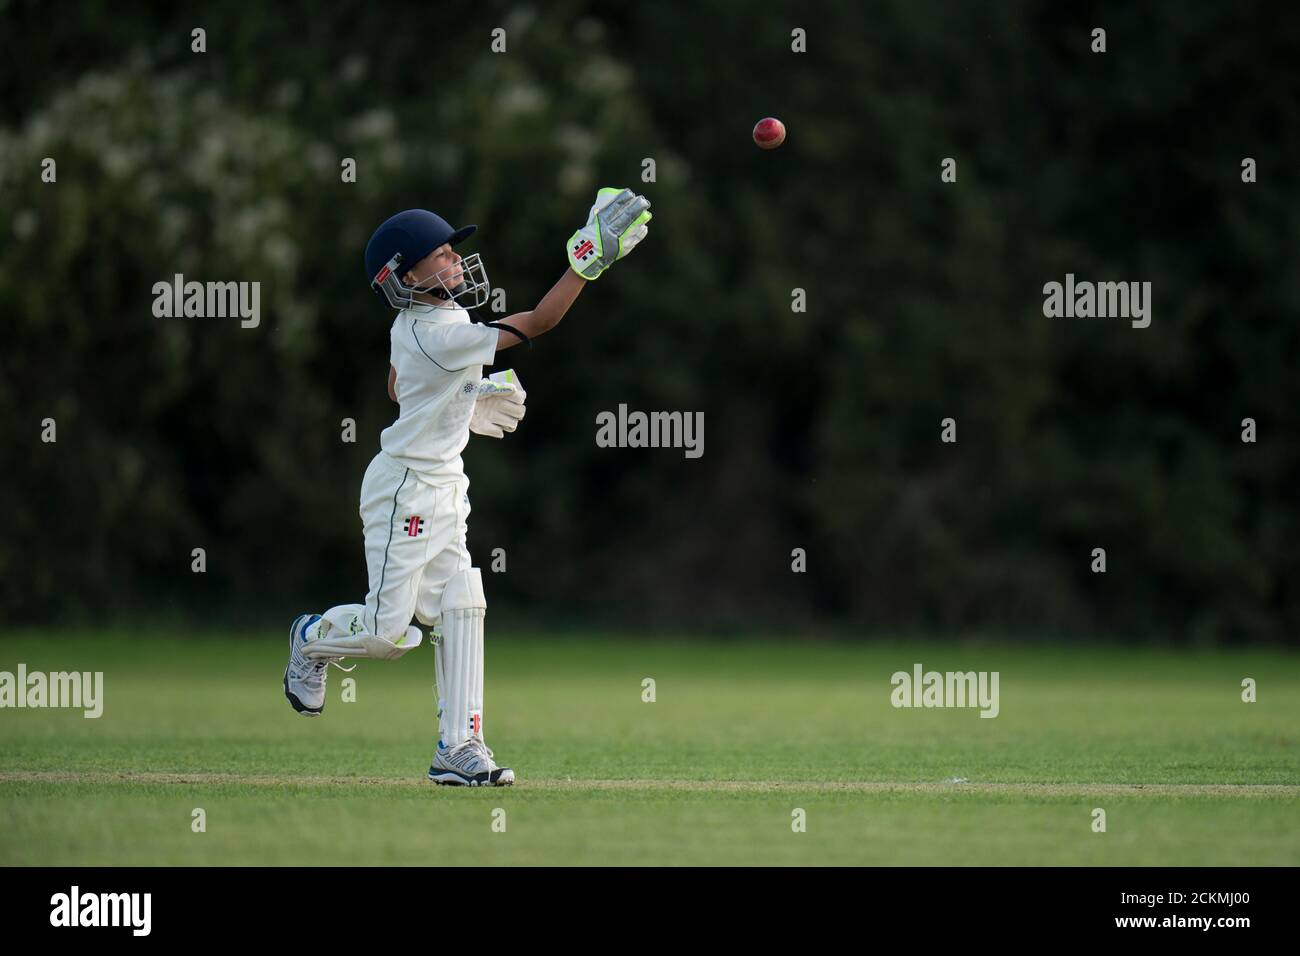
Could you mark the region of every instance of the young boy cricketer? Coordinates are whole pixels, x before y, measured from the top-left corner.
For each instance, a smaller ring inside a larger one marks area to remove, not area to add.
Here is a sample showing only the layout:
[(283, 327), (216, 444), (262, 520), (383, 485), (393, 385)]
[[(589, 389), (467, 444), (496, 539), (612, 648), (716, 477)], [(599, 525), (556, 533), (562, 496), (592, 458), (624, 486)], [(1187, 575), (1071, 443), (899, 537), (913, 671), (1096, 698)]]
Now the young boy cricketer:
[(494, 363), (497, 352), (540, 335), (558, 325), (586, 283), (627, 254), (647, 235), (650, 202), (628, 189), (601, 188), (586, 224), (567, 241), (568, 269), (534, 310), (512, 314), (500, 322), (473, 323), (466, 309), (484, 305), (491, 289), (479, 254), (463, 257), (453, 248), (476, 231), (473, 224), (456, 230), (432, 212), (415, 208), (393, 215), (374, 232), (364, 253), (370, 285), (398, 311), (390, 331), (389, 395), (401, 407), (397, 420), (380, 434), (381, 450), (370, 463), (361, 485), (360, 507), (369, 575), (369, 591), (364, 604), (346, 604), (296, 618), (290, 628), (290, 656), (283, 678), (284, 694), (297, 713), (316, 717), (324, 710), (327, 667), (344, 658), (395, 659), (420, 646), (423, 635), (411, 618), (430, 628), (434, 648), (440, 736), (427, 777), (440, 784), (495, 787), (514, 784), (513, 770), (496, 764), (483, 736), (483, 628), (486, 605), (480, 570), (473, 566), (466, 542), (469, 501), (461, 454), (471, 433), (500, 438), (523, 418), (526, 394), (511, 370), (482, 379), (482, 366)]

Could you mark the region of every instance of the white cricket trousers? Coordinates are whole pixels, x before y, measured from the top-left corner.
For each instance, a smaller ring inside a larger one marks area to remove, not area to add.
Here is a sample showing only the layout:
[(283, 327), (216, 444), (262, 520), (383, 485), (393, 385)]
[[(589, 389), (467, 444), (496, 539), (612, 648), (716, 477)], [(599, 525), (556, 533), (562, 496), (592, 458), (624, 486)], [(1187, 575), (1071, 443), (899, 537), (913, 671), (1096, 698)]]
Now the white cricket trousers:
[(364, 632), (396, 642), (405, 635), (413, 616), (423, 625), (438, 628), (441, 623), (441, 602), (447, 582), (454, 573), (471, 568), (471, 557), (467, 548), (467, 520), (470, 510), (468, 494), (469, 479), (464, 476), (434, 483), (380, 451), (368, 466), (361, 486), (360, 507), (369, 577), (369, 589), (361, 622)]

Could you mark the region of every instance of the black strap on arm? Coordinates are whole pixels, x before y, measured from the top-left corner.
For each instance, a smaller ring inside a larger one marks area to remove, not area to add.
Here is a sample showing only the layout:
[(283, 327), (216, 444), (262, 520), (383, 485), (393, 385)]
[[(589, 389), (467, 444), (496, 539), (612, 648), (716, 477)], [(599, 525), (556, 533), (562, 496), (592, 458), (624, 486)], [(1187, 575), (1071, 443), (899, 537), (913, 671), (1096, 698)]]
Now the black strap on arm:
[(490, 327), (510, 332), (522, 341), (531, 349), (532, 346), (531, 339), (525, 334), (511, 326), (498, 322), (488, 322), (483, 325)]

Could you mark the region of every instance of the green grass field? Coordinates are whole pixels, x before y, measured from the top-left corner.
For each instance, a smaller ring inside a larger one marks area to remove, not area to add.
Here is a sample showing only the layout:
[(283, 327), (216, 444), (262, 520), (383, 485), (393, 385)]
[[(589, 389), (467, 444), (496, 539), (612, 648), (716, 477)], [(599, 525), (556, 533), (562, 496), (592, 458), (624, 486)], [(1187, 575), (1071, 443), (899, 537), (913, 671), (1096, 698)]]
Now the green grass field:
[[(520, 779), (513, 789), (439, 788), (423, 779), (434, 745), (433, 656), (425, 647), (394, 663), (360, 662), (354, 703), (341, 701), (341, 672), (331, 670), (329, 704), (319, 720), (295, 716), (280, 692), (286, 640), (279, 629), (259, 636), (182, 638), (122, 634), (17, 634), (0, 641), (0, 670), (103, 670), (105, 714), (95, 721), (64, 710), (0, 709), (0, 864), (124, 865), (337, 864), (780, 864), (1297, 865), (1300, 853), (1300, 656), (1276, 651), (1190, 651), (897, 643), (858, 644), (571, 639), (488, 632), (486, 724), (488, 743)], [(928, 669), (1000, 671), (1000, 716), (982, 720), (975, 710), (894, 709), (889, 703), (890, 675), (919, 661)], [(1258, 681), (1258, 703), (1240, 701), (1243, 677)], [(1092, 833), (1092, 810), (1107, 813), (1107, 833)], [(642, 679), (655, 679), (657, 701), (642, 702)], [(806, 811), (806, 833), (791, 832), (794, 808)], [(206, 833), (191, 832), (193, 809), (206, 812)]]

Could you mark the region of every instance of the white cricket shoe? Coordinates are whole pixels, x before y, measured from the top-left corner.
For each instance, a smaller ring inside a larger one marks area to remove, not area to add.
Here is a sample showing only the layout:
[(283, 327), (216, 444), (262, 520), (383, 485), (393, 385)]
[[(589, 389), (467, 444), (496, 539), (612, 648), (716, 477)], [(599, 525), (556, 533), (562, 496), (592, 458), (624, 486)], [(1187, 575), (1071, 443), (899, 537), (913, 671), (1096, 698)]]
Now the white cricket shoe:
[(306, 641), (306, 630), (319, 619), (320, 615), (304, 614), (296, 618), (290, 628), (290, 654), (284, 677), (284, 694), (291, 705), (300, 715), (312, 717), (321, 715), (325, 705), (326, 685), (326, 675), (329, 658), (308, 659), (300, 652)]
[(493, 759), (493, 753), (480, 736), (475, 735), (454, 750), (448, 750), (440, 741), (428, 774), (429, 779), (441, 785), (472, 786), (512, 786), (515, 780), (512, 769), (499, 767)]

